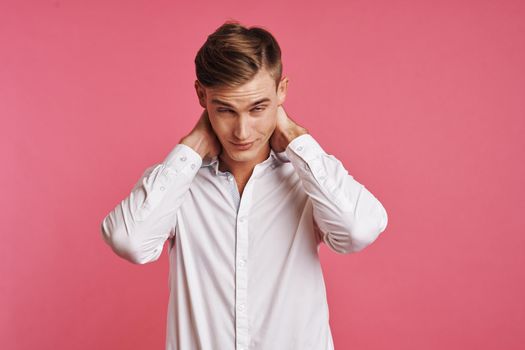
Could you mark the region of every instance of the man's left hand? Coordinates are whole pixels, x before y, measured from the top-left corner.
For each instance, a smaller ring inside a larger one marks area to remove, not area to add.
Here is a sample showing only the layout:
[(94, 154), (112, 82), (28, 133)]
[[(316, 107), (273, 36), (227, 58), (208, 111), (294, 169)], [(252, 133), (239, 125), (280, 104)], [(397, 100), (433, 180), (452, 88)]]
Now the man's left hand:
[(289, 143), (295, 138), (301, 135), (308, 133), (307, 129), (299, 125), (292, 120), (287, 114), (284, 109), (282, 105), (279, 105), (277, 111), (277, 124), (275, 129), (270, 139), (270, 145), (273, 150), (278, 153), (285, 151)]

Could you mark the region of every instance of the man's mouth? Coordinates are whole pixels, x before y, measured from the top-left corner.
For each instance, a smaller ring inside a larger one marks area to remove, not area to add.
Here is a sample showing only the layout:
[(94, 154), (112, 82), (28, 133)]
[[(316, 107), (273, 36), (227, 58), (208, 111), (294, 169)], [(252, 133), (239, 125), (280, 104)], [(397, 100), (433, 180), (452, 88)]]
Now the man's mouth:
[(233, 143), (232, 141), (232, 143), (236, 148), (241, 149), (247, 149), (251, 147), (253, 145), (254, 141), (251, 141), (253, 142), (239, 144), (237, 143)]

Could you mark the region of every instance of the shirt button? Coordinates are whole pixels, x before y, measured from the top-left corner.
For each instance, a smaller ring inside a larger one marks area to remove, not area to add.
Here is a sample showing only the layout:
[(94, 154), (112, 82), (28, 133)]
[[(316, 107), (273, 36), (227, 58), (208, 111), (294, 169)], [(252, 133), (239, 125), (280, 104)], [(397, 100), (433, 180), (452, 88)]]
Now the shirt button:
[(181, 162), (182, 161), (185, 161), (187, 159), (186, 156), (184, 156), (180, 157)]
[(245, 216), (241, 216), (243, 217), (240, 217), (239, 221), (240, 219), (240, 222), (244, 222), (245, 220)]
[(239, 266), (243, 267), (245, 264), (245, 260), (243, 259), (241, 259), (239, 263)]
[(229, 181), (233, 181), (233, 176), (229, 175), (228, 174), (228, 179)]
[(298, 151), (302, 151), (303, 149), (302, 145), (301, 147), (300, 145), (297, 149)]
[(160, 188), (161, 191), (164, 191), (165, 189), (164, 185), (163, 187), (162, 185)]
[(239, 306), (239, 310), (242, 311), (244, 310), (244, 304), (240, 304)]

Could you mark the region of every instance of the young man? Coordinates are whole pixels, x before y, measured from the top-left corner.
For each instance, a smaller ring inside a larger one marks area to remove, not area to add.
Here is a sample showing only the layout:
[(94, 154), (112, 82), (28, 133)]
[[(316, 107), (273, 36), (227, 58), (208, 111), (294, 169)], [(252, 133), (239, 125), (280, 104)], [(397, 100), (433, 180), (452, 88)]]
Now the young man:
[(337, 158), (326, 153), (306, 129), (292, 120), (282, 106), (286, 97), (288, 78), (282, 78), (281, 51), (274, 37), (261, 27), (246, 28), (230, 20), (211, 34), (195, 58), (197, 77), (195, 86), (199, 101), (204, 110), (197, 124), (169, 153), (163, 161), (148, 168), (129, 194), (102, 222), (102, 236), (116, 254), (134, 263), (144, 264), (158, 259), (167, 240), (170, 267), (166, 349), (241, 350), (328, 350), (334, 348), (329, 322), (329, 313), (318, 249), (323, 241), (332, 251), (343, 254), (358, 252), (374, 241), (387, 225), (387, 214), (381, 203), (362, 185), (351, 176)]

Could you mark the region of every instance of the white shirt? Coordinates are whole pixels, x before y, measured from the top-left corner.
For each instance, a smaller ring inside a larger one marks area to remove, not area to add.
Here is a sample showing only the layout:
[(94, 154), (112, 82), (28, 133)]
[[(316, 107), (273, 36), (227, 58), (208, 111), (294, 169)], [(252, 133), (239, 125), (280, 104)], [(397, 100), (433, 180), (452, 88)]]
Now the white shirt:
[(284, 152), (276, 153), (272, 149), (268, 158), (255, 166), (240, 199), (236, 182), (231, 173), (219, 171), (218, 157), (204, 159), (186, 144), (177, 144), (163, 161), (148, 168), (127, 197), (104, 218), (101, 227), (103, 237), (116, 254), (134, 263), (142, 264), (158, 260), (164, 244), (168, 240), (170, 272), (169, 277), (170, 294), (168, 308), (166, 350), (328, 350), (334, 348), (329, 322), (329, 313), (323, 276), (318, 253), (320, 243), (324, 242), (332, 251), (343, 254), (357, 252), (373, 242), (387, 226), (387, 214), (381, 203), (361, 184), (350, 175), (339, 160), (325, 152), (311, 134), (304, 134), (292, 140)]

